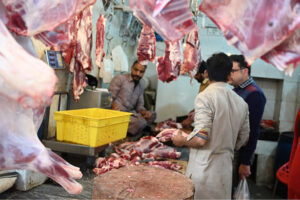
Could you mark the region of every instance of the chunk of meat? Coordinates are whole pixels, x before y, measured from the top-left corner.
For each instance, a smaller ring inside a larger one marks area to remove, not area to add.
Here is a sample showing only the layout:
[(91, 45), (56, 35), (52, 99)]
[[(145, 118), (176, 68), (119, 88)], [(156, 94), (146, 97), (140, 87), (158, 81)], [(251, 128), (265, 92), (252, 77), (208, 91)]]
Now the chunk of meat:
[(165, 54), (163, 57), (159, 57), (157, 61), (158, 61), (157, 66), (158, 79), (162, 81), (163, 82), (169, 82), (173, 80), (176, 80), (179, 75), (182, 57), (181, 42), (179, 41), (175, 41), (177, 42), (166, 42), (166, 45)]
[(171, 119), (168, 119), (157, 124), (155, 128), (156, 133), (157, 132), (160, 132), (164, 130), (164, 129), (173, 128), (181, 129), (182, 127), (183, 126), (179, 123), (176, 123), (176, 121), (170, 118)]
[(153, 151), (151, 151), (151, 153), (155, 159), (168, 158), (172, 159), (176, 159), (180, 158), (181, 154), (181, 152), (177, 152), (175, 148), (168, 146), (164, 145), (162, 146), (161, 146), (157, 148), (153, 149)]
[(182, 166), (178, 164), (173, 163), (169, 161), (151, 161), (147, 163), (147, 165), (152, 166), (156, 166), (161, 167), (167, 169), (178, 171), (178, 170), (182, 169)]
[(139, 63), (146, 66), (148, 61), (154, 62), (156, 53), (156, 40), (154, 32), (151, 28), (146, 25), (144, 25), (139, 39), (139, 43), (137, 49), (137, 54)]
[(197, 29), (193, 29), (187, 36), (186, 43), (183, 55), (183, 62), (181, 68), (181, 74), (183, 74), (187, 73), (192, 77), (194, 77), (197, 72), (198, 68), (198, 64), (201, 60), (200, 47), (200, 42)]
[(162, 131), (157, 135), (156, 136), (159, 140), (160, 142), (164, 142), (171, 141), (171, 139), (176, 133), (176, 132), (180, 131), (179, 129), (169, 128), (170, 129), (165, 129)]
[[(144, 24), (152, 28), (166, 41), (176, 41), (180, 39), (189, 32), (196, 27), (196, 26), (192, 20), (192, 14), (189, 8), (189, 4), (187, 0), (171, 0), (167, 3), (166, 1), (156, 0), (155, 1), (151, 0), (129, 0), (130, 7), (133, 11), (134, 15)], [(162, 5), (165, 4), (165, 6)]]
[(152, 151), (152, 149), (158, 148), (157, 147), (162, 145), (157, 138), (156, 138), (152, 136), (145, 136), (147, 137), (142, 137), (139, 141), (135, 143), (134, 148), (135, 149), (138, 151), (145, 153), (148, 153)]
[(299, 28), (294, 32), (295, 33), (279, 45), (264, 55), (262, 57), (263, 60), (270, 63), (278, 68), (279, 70), (283, 71), (285, 70), (287, 74), (291, 76), (294, 70), (300, 63), (300, 28)]
[(96, 31), (97, 29), (96, 38), (96, 55), (95, 62), (100, 70), (101, 64), (105, 55), (104, 50), (104, 46), (105, 26), (105, 22), (106, 20), (102, 14), (101, 13), (96, 24)]
[(41, 32), (49, 30), (53, 30), (57, 26), (65, 22), (85, 8), (89, 5), (95, 3), (95, 0), (85, 0), (81, 1), (75, 0), (56, 0), (48, 1), (26, 0), (2, 0), (2, 2), (6, 8), (6, 12), (8, 20), (7, 26), (13, 31), (18, 34), (29, 36), (32, 36)]
[(231, 0), (227, 1), (219, 0), (204, 0), (200, 5), (199, 9), (212, 19), (220, 28), (228, 42), (233, 45), (242, 52), (242, 53), (246, 58), (249, 64), (253, 63), (258, 58), (262, 56), (281, 43), (293, 33), (300, 25), (300, 16), (299, 14), (300, 2), (292, 0), (274, 0), (270, 5), (270, 1), (266, 0), (257, 0), (247, 1)]

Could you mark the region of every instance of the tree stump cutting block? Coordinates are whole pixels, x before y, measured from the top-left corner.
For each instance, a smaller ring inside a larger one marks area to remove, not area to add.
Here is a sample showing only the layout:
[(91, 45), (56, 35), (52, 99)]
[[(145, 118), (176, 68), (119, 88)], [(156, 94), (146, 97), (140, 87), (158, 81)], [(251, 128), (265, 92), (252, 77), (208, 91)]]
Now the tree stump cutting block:
[(93, 185), (93, 190), (92, 199), (192, 199), (194, 194), (194, 185), (192, 181), (184, 175), (177, 172), (166, 169), (150, 166), (130, 166), (113, 170), (95, 178)]

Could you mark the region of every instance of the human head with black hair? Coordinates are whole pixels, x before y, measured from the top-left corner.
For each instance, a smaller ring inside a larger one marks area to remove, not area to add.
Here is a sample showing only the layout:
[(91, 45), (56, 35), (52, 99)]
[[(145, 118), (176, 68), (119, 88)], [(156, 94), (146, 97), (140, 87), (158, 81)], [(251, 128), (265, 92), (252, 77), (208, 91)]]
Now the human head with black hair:
[(231, 85), (236, 86), (237, 86), (246, 81), (249, 79), (251, 71), (251, 68), (247, 63), (244, 56), (242, 55), (231, 55), (230, 58), (233, 64), (233, 66), (231, 72), (231, 76), (229, 82)]
[(197, 72), (194, 77), (199, 83), (202, 83), (205, 78), (208, 78), (207, 67), (206, 63), (207, 62), (203, 61), (198, 64), (198, 68)]
[(217, 54), (213, 54), (211, 57), (207, 59), (207, 68), (209, 80), (212, 82), (227, 82), (230, 76), (230, 74), (232, 67), (232, 63), (230, 59), (226, 54), (222, 53), (215, 53)]
[(138, 83), (143, 76), (145, 72), (147, 66), (145, 65), (140, 64), (137, 59), (136, 62), (135, 60), (131, 68), (131, 74), (132, 78), (135, 83)]

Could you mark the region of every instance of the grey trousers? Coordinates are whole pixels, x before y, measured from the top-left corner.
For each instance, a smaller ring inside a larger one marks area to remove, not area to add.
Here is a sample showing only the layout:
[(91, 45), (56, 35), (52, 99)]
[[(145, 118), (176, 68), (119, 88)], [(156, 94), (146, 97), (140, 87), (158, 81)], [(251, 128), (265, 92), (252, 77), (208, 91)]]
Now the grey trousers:
[(154, 112), (152, 112), (152, 115), (150, 119), (148, 120), (144, 119), (140, 113), (134, 113), (131, 115), (128, 129), (128, 133), (132, 134), (130, 135), (135, 135), (141, 132), (147, 125), (151, 125), (154, 121), (156, 118), (156, 113)]

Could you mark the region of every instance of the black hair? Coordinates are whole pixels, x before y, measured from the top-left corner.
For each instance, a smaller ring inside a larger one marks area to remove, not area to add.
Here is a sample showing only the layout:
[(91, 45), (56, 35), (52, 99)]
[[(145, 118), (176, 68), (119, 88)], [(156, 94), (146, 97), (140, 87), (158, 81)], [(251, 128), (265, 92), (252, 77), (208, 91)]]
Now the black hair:
[(223, 82), (227, 82), (228, 80), (228, 76), (231, 72), (232, 68), (232, 63), (230, 59), (226, 54), (222, 53), (216, 53), (218, 54), (213, 54), (207, 61), (207, 68), (209, 79), (212, 81)]
[(198, 65), (198, 73), (204, 73), (205, 70), (207, 70), (207, 65), (205, 61), (201, 61)]
[(247, 68), (248, 70), (248, 75), (252, 74), (251, 73), (251, 66), (249, 65), (248, 64), (246, 61), (244, 56), (242, 55), (231, 55), (230, 58), (232, 62), (236, 62), (239, 63), (240, 70), (241, 69)]
[[(133, 64), (132, 63), (132, 68), (135, 64), (139, 63), (140, 64), (138, 60), (135, 60)], [(141, 65), (145, 67), (146, 70), (147, 66), (147, 65)]]

